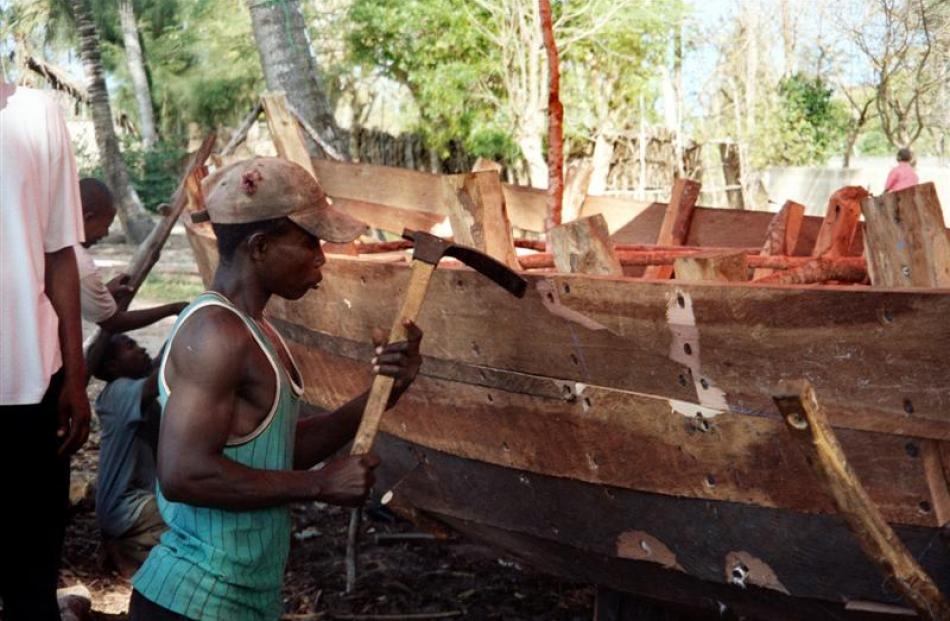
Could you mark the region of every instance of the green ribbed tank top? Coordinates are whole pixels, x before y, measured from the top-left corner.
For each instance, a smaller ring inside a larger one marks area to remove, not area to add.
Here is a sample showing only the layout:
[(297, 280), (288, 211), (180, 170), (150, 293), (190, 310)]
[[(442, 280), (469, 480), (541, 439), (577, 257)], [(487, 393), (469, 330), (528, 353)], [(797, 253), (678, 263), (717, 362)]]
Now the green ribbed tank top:
[[(197, 620), (253, 621), (278, 619), (281, 613), (281, 587), (290, 544), (291, 522), (289, 506), (248, 511), (230, 511), (167, 501), (157, 484), (157, 502), (162, 516), (169, 528), (133, 579), (133, 585), (144, 597), (169, 610)], [(172, 331), (159, 374), (159, 400), (164, 410), (169, 393), (165, 378), (165, 366), (172, 341), (181, 325), (199, 308), (212, 305), (228, 308), (242, 318), (275, 370), (277, 391), (272, 409), (256, 430), (246, 436), (229, 440), (222, 453), (228, 458), (255, 469), (288, 470), (292, 468), (295, 430), (302, 389), (285, 370), (271, 343), (254, 320), (237, 309), (224, 297), (214, 292), (205, 292), (197, 297), (180, 315)]]

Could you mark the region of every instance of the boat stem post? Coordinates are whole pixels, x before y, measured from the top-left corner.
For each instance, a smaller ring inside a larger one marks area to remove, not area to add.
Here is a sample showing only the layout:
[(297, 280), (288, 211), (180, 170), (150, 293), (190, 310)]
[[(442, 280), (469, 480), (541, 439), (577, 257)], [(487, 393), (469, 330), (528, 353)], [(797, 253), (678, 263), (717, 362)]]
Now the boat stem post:
[(792, 382), (783, 382), (773, 398), (784, 419), (787, 428), (800, 447), (826, 491), (833, 499), (841, 515), (846, 521), (867, 556), (896, 587), (903, 597), (923, 619), (938, 621), (950, 621), (950, 604), (931, 578), (919, 564), (883, 517), (852, 469), (810, 383), (806, 379)]

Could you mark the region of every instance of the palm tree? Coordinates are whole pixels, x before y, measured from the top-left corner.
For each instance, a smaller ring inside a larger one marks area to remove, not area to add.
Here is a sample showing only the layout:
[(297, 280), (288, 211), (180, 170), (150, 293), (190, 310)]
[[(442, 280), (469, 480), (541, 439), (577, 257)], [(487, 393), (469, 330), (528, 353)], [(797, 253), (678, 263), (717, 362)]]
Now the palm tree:
[[(263, 2), (249, 0), (254, 35), (257, 43), (267, 87), (271, 90), (285, 90), (289, 101), (303, 117), (333, 146), (347, 157), (349, 153), (349, 140), (347, 135), (336, 123), (321, 73), (312, 52), (309, 39), (306, 34), (304, 20), (299, 0), (283, 0), (279, 2)], [(308, 147), (311, 152), (319, 155), (323, 151), (307, 136)]]
[(157, 135), (150, 90), (145, 68), (134, 8), (131, 0), (120, 0), (118, 8), (128, 68), (131, 78), (138, 107), (143, 147), (147, 150), (151, 150), (157, 141)]
[(153, 226), (153, 222), (145, 211), (137, 194), (130, 181), (129, 174), (121, 157), (105, 82), (100, 50), (99, 37), (88, 0), (70, 0), (80, 42), (80, 56), (87, 77), (89, 95), (97, 146), (107, 182), (113, 192), (120, 221), (129, 242), (138, 244), (143, 241)]

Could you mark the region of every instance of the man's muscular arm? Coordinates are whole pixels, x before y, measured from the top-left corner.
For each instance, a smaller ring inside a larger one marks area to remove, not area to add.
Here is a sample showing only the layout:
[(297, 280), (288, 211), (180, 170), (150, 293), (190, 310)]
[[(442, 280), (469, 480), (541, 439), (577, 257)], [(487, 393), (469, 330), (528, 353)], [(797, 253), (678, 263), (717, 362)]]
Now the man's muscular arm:
[[(358, 429), (369, 394), (368, 390), (332, 412), (305, 412), (298, 424), (294, 461), (294, 468), (308, 468), (328, 458), (353, 439)], [(374, 369), (376, 373), (393, 377), (396, 381), (387, 408), (393, 407), (415, 379), (421, 364), (419, 349), (423, 333), (415, 324), (407, 320), (405, 324), (407, 331), (407, 340), (383, 346), (386, 334), (373, 334), (378, 352), (374, 359)]]
[(242, 321), (229, 311), (217, 308), (201, 309), (184, 324), (173, 342), (168, 366), (172, 380), (171, 391), (164, 413), (160, 432), (158, 474), (162, 491), (169, 500), (201, 506), (211, 506), (234, 510), (255, 509), (314, 499), (337, 504), (359, 504), (372, 484), (373, 458), (346, 458), (332, 462), (320, 471), (272, 471), (249, 468), (225, 457), (222, 452), (231, 433), (238, 395), (254, 343)]

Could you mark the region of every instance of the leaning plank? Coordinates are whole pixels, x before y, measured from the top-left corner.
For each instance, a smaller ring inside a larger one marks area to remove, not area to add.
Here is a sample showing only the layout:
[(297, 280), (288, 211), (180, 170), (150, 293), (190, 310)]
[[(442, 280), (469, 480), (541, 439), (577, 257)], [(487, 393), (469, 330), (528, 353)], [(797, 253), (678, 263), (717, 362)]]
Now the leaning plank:
[(865, 198), (861, 205), (866, 224), (865, 240), (871, 283), (877, 286), (894, 287), (918, 286), (925, 287), (950, 287), (950, 242), (946, 234), (941, 206), (933, 183), (925, 183), (896, 192)]
[(569, 167), (566, 177), (565, 183), (562, 214), (563, 222), (567, 223), (580, 217), (580, 212), (585, 201), (593, 172), (593, 164), (588, 160), (582, 160)]
[(455, 242), (478, 249), (514, 269), (519, 269), (511, 234), (511, 226), (506, 212), (504, 195), (498, 173), (493, 171), (442, 176), (443, 201), (449, 216)]
[[(216, 140), (216, 135), (212, 133), (207, 136), (194, 156), (184, 175), (174, 196), (169, 210), (152, 230), (149, 235), (136, 250), (126, 271), (129, 276), (128, 284), (132, 290), (132, 295), (120, 305), (121, 310), (125, 310), (155, 264), (159, 259), (162, 249), (179, 217), (191, 200), (190, 190), (200, 187), (201, 179), (207, 175), (205, 163), (210, 155)], [(86, 363), (90, 374), (94, 372), (100, 362), (106, 346), (111, 335), (98, 328), (86, 350)]]
[(419, 210), (394, 208), (379, 204), (344, 198), (332, 198), (335, 207), (364, 222), (372, 228), (399, 234), (406, 228), (431, 232), (434, 227), (442, 225), (447, 220), (446, 216)]
[[(793, 255), (797, 244), (805, 209), (803, 205), (789, 200), (782, 207), (769, 224), (766, 234), (766, 240), (759, 254), (763, 256), (782, 255)], [(753, 280), (765, 277), (771, 274), (772, 270), (765, 268), (755, 269)]]
[(857, 255), (861, 253), (852, 251), (854, 238), (859, 228), (859, 221), (861, 213), (861, 201), (870, 194), (863, 188), (859, 186), (846, 186), (836, 191), (830, 198), (824, 219), (812, 252), (812, 256), (836, 257)]
[(307, 150), (296, 119), (289, 111), (286, 95), (283, 91), (266, 92), (261, 98), (272, 140), (279, 156), (301, 166), (316, 177), (316, 173), (312, 165), (310, 154)]
[[(694, 208), (699, 196), (701, 184), (690, 179), (676, 179), (668, 207), (656, 241), (657, 245), (684, 245), (688, 235)], [(671, 266), (650, 266), (644, 273), (644, 278), (659, 279), (668, 279), (674, 274)]]
[(614, 252), (613, 246), (609, 239), (606, 221), (602, 216), (598, 215), (572, 221), (551, 229), (547, 233), (551, 246), (554, 263), (558, 270), (567, 273), (579, 273), (609, 275), (622, 275), (622, 267)]
[(250, 129), (257, 120), (263, 109), (262, 101), (258, 100), (252, 109), (243, 120), (225, 147), (221, 150), (220, 154), (223, 158), (231, 156), (240, 144), (245, 140)]
[(806, 381), (786, 383), (775, 398), (776, 405), (784, 416), (787, 427), (799, 445), (825, 489), (833, 498), (840, 513), (856, 536), (861, 547), (886, 578), (917, 611), (922, 618), (931, 621), (947, 621), (950, 617), (950, 604), (927, 573), (923, 570), (883, 517), (854, 472), (810, 384)]
[(699, 253), (674, 259), (674, 269), (676, 279), (686, 281), (743, 281), (748, 280), (748, 265), (747, 254), (743, 252), (734, 252), (730, 253)]

